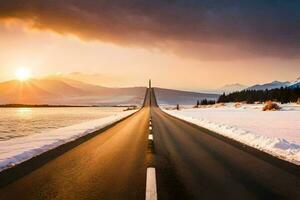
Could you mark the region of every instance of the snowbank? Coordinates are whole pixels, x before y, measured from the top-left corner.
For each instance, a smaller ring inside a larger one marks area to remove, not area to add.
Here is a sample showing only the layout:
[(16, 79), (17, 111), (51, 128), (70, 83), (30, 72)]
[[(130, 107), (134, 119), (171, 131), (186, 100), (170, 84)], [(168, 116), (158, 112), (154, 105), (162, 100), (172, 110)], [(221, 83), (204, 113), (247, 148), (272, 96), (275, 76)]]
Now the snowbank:
[(280, 111), (275, 111), (263, 112), (261, 109), (263, 105), (242, 105), (237, 107), (233, 104), (227, 104), (222, 106), (213, 106), (204, 108), (184, 109), (178, 111), (176, 110), (170, 110), (162, 109), (167, 113), (181, 119), (185, 120), (213, 131), (248, 145), (266, 152), (280, 158), (294, 163), (300, 166), (300, 106), (294, 105), (280, 105), (283, 109)]
[(11, 139), (6, 141), (0, 141), (0, 171), (2, 171), (13, 166), (57, 147), (68, 142), (73, 141), (83, 136), (96, 131), (114, 123), (132, 114), (138, 110), (131, 110), (114, 114), (114, 115), (82, 123), (67, 127), (57, 129), (44, 133), (40, 134), (36, 134), (18, 138)]

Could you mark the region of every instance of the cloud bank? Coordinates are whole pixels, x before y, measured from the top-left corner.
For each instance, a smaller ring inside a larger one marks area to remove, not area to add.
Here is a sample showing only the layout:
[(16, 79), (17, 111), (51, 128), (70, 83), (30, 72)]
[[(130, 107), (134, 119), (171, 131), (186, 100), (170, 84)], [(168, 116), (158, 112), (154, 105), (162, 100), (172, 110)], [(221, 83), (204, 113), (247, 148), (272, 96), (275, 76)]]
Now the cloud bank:
[(300, 2), (291, 0), (178, 0), (100, 0), (96, 1), (76, 0), (11, 0), (0, 2), (0, 19), (16, 19), (24, 21), (34, 28), (53, 31), (63, 34), (73, 34), (85, 40), (98, 40), (128, 46), (139, 46), (149, 48), (158, 48), (184, 56), (191, 56), (195, 58), (212, 60), (227, 59), (245, 59), (259, 57), (300, 58)]

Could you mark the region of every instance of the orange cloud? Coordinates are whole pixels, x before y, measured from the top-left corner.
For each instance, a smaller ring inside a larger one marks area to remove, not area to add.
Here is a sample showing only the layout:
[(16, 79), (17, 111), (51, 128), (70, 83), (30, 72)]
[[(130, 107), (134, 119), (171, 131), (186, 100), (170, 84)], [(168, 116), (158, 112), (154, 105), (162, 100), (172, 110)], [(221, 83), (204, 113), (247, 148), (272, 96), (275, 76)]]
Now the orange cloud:
[(69, 0), (65, 1), (57, 0), (11, 0), (0, 2), (0, 18), (7, 19), (18, 19), (26, 22), (28, 26), (37, 29), (54, 31), (61, 34), (73, 34), (85, 40), (99, 40), (129, 46), (140, 46), (148, 48), (157, 48), (172, 52), (178, 55), (210, 60), (227, 60), (260, 57), (300, 58), (300, 44), (299, 12), (300, 6), (298, 2), (269, 1), (254, 0), (250, 2), (240, 1), (219, 1), (205, 0), (201, 1), (183, 0), (172, 1), (168, 0), (121, 0), (99, 1)]

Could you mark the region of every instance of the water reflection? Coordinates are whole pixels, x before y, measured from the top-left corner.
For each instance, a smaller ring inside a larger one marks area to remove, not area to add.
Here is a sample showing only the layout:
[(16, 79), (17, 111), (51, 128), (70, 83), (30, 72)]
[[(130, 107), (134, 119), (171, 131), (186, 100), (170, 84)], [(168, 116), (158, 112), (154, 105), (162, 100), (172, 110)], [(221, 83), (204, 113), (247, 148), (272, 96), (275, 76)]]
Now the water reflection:
[(0, 140), (7, 140), (16, 137), (20, 137), (32, 134), (41, 133), (47, 133), (49, 130), (63, 127), (87, 121), (104, 117), (111, 115), (117, 112), (121, 112), (124, 108), (92, 108), (85, 108), (80, 108), (0, 108)]
[(17, 108), (17, 112), (16, 112), (19, 118), (20, 117), (21, 119), (30, 118), (31, 118), (32, 112), (32, 108)]

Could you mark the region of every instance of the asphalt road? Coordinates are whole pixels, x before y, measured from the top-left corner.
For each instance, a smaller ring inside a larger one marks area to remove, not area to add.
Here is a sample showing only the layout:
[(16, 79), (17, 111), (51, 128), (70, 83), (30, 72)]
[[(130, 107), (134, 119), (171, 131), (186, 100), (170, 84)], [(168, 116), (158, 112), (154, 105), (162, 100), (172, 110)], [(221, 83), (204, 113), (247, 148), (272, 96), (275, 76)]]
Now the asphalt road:
[[(60, 154), (51, 154), (51, 159), (38, 159), (34, 161), (36, 168), (31, 168), (29, 173), (16, 176), (12, 179), (3, 178), (8, 183), (0, 188), (0, 200), (21, 199), (85, 199), (90, 200), (95, 199), (145, 199), (146, 181), (146, 169), (150, 166), (155, 167), (156, 173), (158, 199), (300, 199), (300, 187), (299, 168), (295, 166), (219, 136), (209, 131), (170, 116), (161, 111), (157, 106), (156, 100), (153, 92), (148, 92), (145, 99), (144, 107), (138, 112), (108, 129), (97, 132), (92, 137), (69, 148), (65, 147), (60, 150)], [(152, 117), (152, 131), (154, 143), (150, 152), (148, 139), (150, 113)], [(10, 174), (18, 174), (25, 170), (20, 167)], [(26, 166), (33, 166), (30, 160)]]
[(157, 174), (158, 199), (244, 199), (300, 199), (300, 188), (299, 167), (269, 156), (261, 152), (224, 138), (220, 137), (215, 133), (175, 118), (161, 111), (158, 107), (154, 96), (152, 94), (152, 102), (151, 113), (153, 124), (153, 130), (155, 150), (155, 160), (154, 164), (156, 168)]

